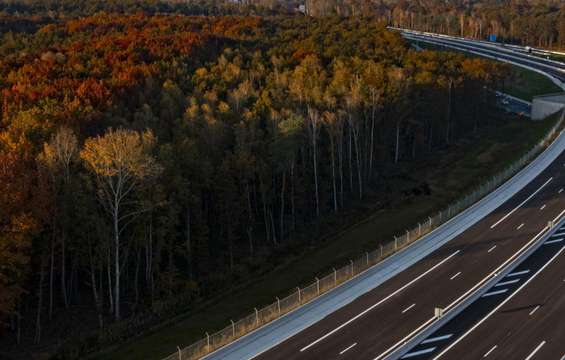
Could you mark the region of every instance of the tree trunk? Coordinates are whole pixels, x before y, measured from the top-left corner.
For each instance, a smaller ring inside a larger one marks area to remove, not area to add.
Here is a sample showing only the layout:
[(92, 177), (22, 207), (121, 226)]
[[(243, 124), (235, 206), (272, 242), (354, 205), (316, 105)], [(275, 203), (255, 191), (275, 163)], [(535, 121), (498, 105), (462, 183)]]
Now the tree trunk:
[(350, 191), (353, 192), (353, 174), (352, 155), (352, 130), (351, 125), (349, 130), (348, 145), (349, 165)]
[(357, 171), (358, 178), (359, 192), (359, 197), (361, 200), (363, 195), (362, 188), (362, 178), (361, 171), (362, 173), (361, 164), (361, 158), (359, 142), (359, 130), (354, 128), (353, 120), (349, 120), (351, 121), (351, 127), (353, 134), (354, 146), (356, 155)]
[(39, 344), (41, 340), (41, 313), (43, 302), (43, 285), (45, 273), (44, 268), (44, 257), (42, 254), (40, 265), (40, 274), (38, 288), (38, 301), (36, 317), (36, 322), (35, 333), (34, 344)]
[(252, 258), (254, 253), (253, 234), (253, 222), (254, 224), (253, 210), (251, 198), (251, 192), (248, 181), (246, 184), (247, 201), (248, 209), (248, 222), (246, 231), (248, 236), (249, 248), (250, 255)]
[(266, 200), (266, 196), (263, 181), (261, 177), (260, 178), (260, 188), (262, 200), (263, 210), (263, 215), (265, 227), (265, 233), (267, 241), (271, 240), (270, 230), (270, 226), (268, 218)]
[[(318, 218), (320, 216), (319, 195), (318, 183), (317, 162), (317, 134), (313, 134), (313, 166), (314, 170), (315, 190), (316, 210), (316, 214)], [(314, 129), (313, 132), (316, 132), (316, 129)]]
[[(100, 298), (96, 286), (96, 281), (94, 261), (92, 253), (92, 248), (89, 242), (89, 254), (90, 268), (91, 282), (91, 286), (93, 294), (93, 298), (95, 303), (99, 325), (99, 329), (103, 328), (103, 321), (102, 308)], [(103, 278), (100, 278), (101, 283)]]
[(191, 239), (191, 215), (190, 208), (188, 205), (186, 212), (186, 241), (187, 261), (188, 263), (187, 266), (189, 280), (193, 278), (192, 265), (192, 260)]
[(51, 240), (50, 264), (50, 268), (49, 289), (49, 320), (52, 320), (53, 310), (53, 297), (54, 277), (54, 273), (55, 251), (55, 232), (54, 230), (53, 236)]
[(446, 123), (447, 121), (446, 132), (446, 144), (450, 144), (450, 138), (451, 116), (452, 96), (452, 81), (451, 79), (449, 83), (448, 94), (448, 99), (447, 116)]
[(292, 230), (293, 232), (296, 228), (296, 224), (295, 207), (295, 189), (294, 168), (295, 166), (294, 161), (291, 164), (290, 170), (291, 182), (291, 208), (292, 226)]
[(400, 121), (397, 121), (396, 124), (396, 139), (395, 154), (395, 158), (394, 163), (397, 164), (399, 160), (399, 149), (400, 131)]
[(65, 235), (65, 231), (63, 230), (61, 235), (61, 252), (62, 250), (61, 257), (61, 289), (65, 308), (68, 308), (69, 304), (68, 300), (66, 282), (66, 262)]
[(344, 176), (343, 155), (344, 140), (343, 137), (343, 130), (342, 128), (340, 135), (340, 137), (338, 141), (338, 165), (339, 169), (340, 185), (340, 197), (341, 207), (345, 206), (344, 205)]
[(373, 174), (373, 165), (374, 143), (374, 138), (375, 120), (376, 106), (373, 106), (371, 117), (371, 130), (370, 134), (369, 163), (368, 176), (367, 181), (370, 182)]
[(335, 141), (334, 136), (330, 136), (330, 149), (331, 155), (332, 177), (333, 196), (334, 200), (334, 212), (336, 213), (338, 212), (337, 193), (336, 175), (335, 156)]
[(107, 269), (108, 287), (108, 291), (109, 301), (111, 312), (112, 314), (114, 311), (114, 307), (113, 288), (111, 272), (111, 252), (109, 248), (107, 251)]
[(120, 264), (120, 244), (118, 207), (117, 203), (115, 208), (116, 210), (113, 215), (114, 231), (114, 276), (114, 309), (115, 309), (114, 313), (116, 321), (120, 320), (120, 271), (121, 273)]
[(134, 305), (134, 309), (137, 308), (138, 300), (139, 302), (139, 288), (138, 284), (139, 280), (139, 270), (141, 259), (140, 260), (141, 250), (138, 246), (136, 260), (136, 264), (134, 276), (134, 292), (135, 296)]
[(281, 198), (280, 219), (280, 228), (279, 230), (280, 234), (280, 238), (282, 242), (282, 240), (284, 236), (284, 222), (285, 202), (285, 197), (286, 177), (286, 173), (287, 172), (283, 171), (282, 179), (281, 192)]

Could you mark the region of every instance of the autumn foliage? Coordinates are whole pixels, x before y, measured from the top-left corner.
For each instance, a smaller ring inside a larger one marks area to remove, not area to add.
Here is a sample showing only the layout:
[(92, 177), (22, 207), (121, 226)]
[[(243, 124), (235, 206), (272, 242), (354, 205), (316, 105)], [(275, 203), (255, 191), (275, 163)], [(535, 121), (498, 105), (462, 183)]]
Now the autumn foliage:
[(195, 301), (210, 298), (248, 277), (268, 271), (287, 254), (314, 245), (326, 216), (338, 216), (371, 195), (387, 205), (391, 194), (389, 177), (478, 130), (496, 124), (492, 92), (506, 76), (505, 66), (456, 54), (415, 51), (399, 36), (374, 19), (309, 19), (301, 17), (208, 17), (136, 14), (126, 15), (100, 13), (93, 16), (55, 21), (32, 32), (5, 34), (0, 49), (0, 321), (10, 325), (11, 343), (17, 343), (22, 332), (29, 343), (65, 343), (57, 351), (72, 358), (125, 338), (191, 308)]

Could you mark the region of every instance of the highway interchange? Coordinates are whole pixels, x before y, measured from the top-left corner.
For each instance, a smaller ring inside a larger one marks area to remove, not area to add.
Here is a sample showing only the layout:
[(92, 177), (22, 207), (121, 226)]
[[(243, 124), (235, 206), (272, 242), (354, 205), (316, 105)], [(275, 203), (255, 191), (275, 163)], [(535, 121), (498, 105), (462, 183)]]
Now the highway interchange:
[[(262, 329), (208, 356), (207, 359), (230, 359), (246, 357), (264, 360), (291, 359), (363, 359), (376, 360), (394, 358), (397, 351), (404, 350), (397, 358), (416, 359), (564, 359), (565, 352), (565, 227), (560, 224), (548, 240), (542, 237), (549, 222), (565, 213), (565, 154), (561, 153), (529, 183), (493, 211), (482, 215), (482, 219), (416, 263), (353, 300), (336, 306), (337, 310), (323, 316), (320, 320), (285, 337), (275, 336), (269, 333), (270, 329)], [(436, 308), (453, 309), (474, 291), (483, 288), (485, 293), (476, 301), (413, 347), (402, 346), (438, 319), (433, 315)], [(565, 66), (556, 67), (550, 62), (514, 51), (510, 54), (494, 49), (489, 45), (478, 44), (473, 51), (490, 53), (495, 50), (497, 58), (505, 56), (517, 63), (521, 62), (549, 73), (559, 79), (564, 79)], [(508, 274), (494, 278), (528, 249), (532, 250), (533, 243), (540, 247)], [(245, 346), (252, 348), (255, 341), (267, 344), (260, 351), (244, 353)], [(273, 325), (280, 328), (291, 321), (292, 315), (279, 320)], [(499, 281), (489, 289), (483, 286), (487, 279)], [(470, 47), (468, 42), (457, 41), (457, 47)], [(444, 42), (449, 40), (433, 38), (433, 41)]]

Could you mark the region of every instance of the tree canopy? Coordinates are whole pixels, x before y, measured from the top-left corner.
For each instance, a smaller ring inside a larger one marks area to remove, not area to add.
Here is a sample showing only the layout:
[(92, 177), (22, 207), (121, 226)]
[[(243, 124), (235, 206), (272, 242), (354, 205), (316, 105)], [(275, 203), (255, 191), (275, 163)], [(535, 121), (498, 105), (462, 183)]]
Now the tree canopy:
[[(344, 211), (371, 193), (386, 197), (390, 191), (389, 176), (402, 164), (414, 164), (485, 126), (495, 126), (493, 89), (508, 75), (504, 65), (451, 53), (418, 52), (376, 18), (329, 18), (233, 16), (227, 17), (101, 13), (91, 16), (61, 20), (39, 27), (38, 31), (5, 34), (0, 49), (0, 315), (16, 342), (25, 340), (58, 342), (76, 336), (91, 336), (76, 349), (59, 351), (76, 356), (133, 334), (240, 282), (247, 274), (265, 272), (284, 251), (310, 245), (317, 234), (316, 227), (325, 216)], [(120, 328), (123, 319), (132, 319), (131, 326)]]

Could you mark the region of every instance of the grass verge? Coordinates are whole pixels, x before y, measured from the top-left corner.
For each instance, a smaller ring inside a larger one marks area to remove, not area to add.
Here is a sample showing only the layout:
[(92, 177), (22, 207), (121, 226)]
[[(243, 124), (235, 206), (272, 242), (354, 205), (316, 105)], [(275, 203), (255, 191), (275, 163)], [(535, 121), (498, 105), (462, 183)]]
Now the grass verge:
[[(174, 324), (162, 327), (149, 334), (122, 345), (114, 351), (94, 357), (100, 359), (117, 359), (132, 358), (159, 359), (174, 352), (177, 346), (184, 347), (201, 338), (205, 331), (213, 332), (226, 326), (231, 319), (236, 320), (249, 313), (252, 309), (272, 302), (276, 296), (284, 295), (296, 286), (311, 281), (315, 276), (327, 273), (333, 266), (342, 265), (366, 250), (376, 248), (380, 241), (388, 241), (396, 234), (454, 200), (487, 178), (499, 172), (533, 146), (558, 119), (554, 117), (540, 122), (534, 122), (513, 118), (493, 129), (483, 129), (433, 157), (415, 164), (411, 163), (384, 181), (388, 192), (393, 183), (408, 189), (426, 184), (430, 190), (429, 194), (421, 194), (417, 196), (405, 196), (400, 200), (391, 202), (386, 208), (371, 212), (372, 204), (379, 194), (374, 194), (351, 210), (336, 217), (328, 217), (326, 223), (341, 223), (342, 228), (364, 219), (361, 223), (353, 226), (298, 254), (288, 255), (275, 269), (256, 278), (245, 287), (223, 294), (220, 300), (200, 305)], [(394, 193), (403, 190), (395, 189)]]
[(512, 73), (510, 78), (505, 83), (502, 91), (511, 95), (530, 102), (534, 96), (553, 93), (562, 92), (562, 90), (549, 79), (541, 74), (516, 66), (512, 66)]

